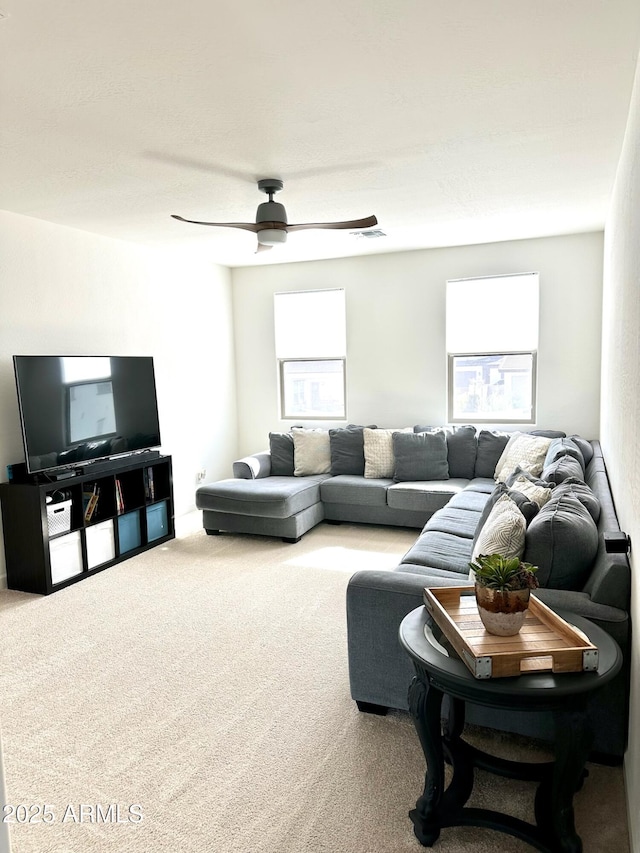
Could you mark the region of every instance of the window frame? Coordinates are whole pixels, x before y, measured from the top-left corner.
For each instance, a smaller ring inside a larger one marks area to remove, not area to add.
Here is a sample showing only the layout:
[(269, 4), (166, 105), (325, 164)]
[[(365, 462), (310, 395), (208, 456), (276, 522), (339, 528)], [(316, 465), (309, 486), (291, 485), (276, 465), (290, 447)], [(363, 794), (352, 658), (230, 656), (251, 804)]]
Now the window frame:
[[(309, 421), (346, 420), (347, 385), (346, 378), (346, 356), (340, 357), (328, 357), (286, 358), (278, 358), (278, 371), (280, 410), (280, 418), (287, 421), (304, 419)], [(315, 415), (304, 413), (287, 414), (284, 372), (286, 364), (301, 364), (307, 362), (337, 362), (341, 364), (342, 404), (342, 414), (319, 414)]]
[[(466, 424), (471, 422), (475, 424), (490, 424), (529, 425), (537, 423), (537, 350), (522, 350), (518, 351), (508, 350), (509, 351), (479, 352), (447, 353), (447, 405), (448, 423), (455, 424)], [(454, 360), (460, 358), (513, 356), (523, 355), (531, 356), (531, 413), (529, 418), (505, 418), (474, 415), (472, 418), (469, 414), (463, 417), (454, 417)]]

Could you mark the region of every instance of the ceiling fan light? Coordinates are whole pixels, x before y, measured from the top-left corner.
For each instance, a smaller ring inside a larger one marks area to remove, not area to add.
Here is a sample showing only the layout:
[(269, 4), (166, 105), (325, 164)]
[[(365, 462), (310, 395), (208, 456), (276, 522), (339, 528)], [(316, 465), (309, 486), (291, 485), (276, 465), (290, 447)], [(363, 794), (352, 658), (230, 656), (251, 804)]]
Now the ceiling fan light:
[(285, 230), (273, 229), (264, 229), (257, 232), (258, 243), (271, 246), (286, 242), (287, 237), (287, 233)]

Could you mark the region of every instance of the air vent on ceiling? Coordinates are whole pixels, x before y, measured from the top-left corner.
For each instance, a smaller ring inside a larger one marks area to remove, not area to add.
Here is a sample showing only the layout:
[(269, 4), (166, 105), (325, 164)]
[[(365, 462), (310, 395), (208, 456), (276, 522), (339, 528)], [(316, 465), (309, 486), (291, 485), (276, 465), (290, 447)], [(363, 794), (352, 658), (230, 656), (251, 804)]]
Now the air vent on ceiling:
[(387, 236), (386, 233), (379, 229), (370, 229), (362, 231), (350, 232), (357, 237), (362, 237), (370, 239), (373, 239)]

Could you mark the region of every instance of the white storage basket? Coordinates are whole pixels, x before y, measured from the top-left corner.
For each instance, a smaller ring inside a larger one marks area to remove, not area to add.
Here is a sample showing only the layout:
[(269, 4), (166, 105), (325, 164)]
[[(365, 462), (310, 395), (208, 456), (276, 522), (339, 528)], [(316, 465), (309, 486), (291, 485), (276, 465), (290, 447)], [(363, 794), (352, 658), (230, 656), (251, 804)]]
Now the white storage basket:
[(48, 522), (49, 536), (54, 536), (58, 534), (69, 532), (71, 528), (71, 513), (72, 499), (63, 501), (47, 504), (47, 518)]

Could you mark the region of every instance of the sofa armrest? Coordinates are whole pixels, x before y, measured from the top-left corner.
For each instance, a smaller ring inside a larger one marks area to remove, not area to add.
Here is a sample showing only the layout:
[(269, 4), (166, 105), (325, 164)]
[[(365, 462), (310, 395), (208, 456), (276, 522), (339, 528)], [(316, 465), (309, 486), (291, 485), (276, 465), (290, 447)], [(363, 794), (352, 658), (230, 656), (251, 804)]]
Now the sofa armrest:
[[(402, 619), (410, 612), (423, 604), (423, 591), (426, 586), (453, 586), (451, 578), (434, 579), (408, 571), (362, 570), (353, 575), (349, 581), (346, 596), (349, 674), (351, 696), (356, 701), (404, 710), (408, 709), (408, 688), (415, 673), (410, 658), (399, 643), (399, 629)], [(459, 585), (467, 585), (467, 580), (463, 577)]]
[[(349, 581), (346, 598), (350, 695), (357, 701), (406, 710), (408, 706), (407, 691), (414, 671), (408, 656), (401, 647), (398, 638), (399, 627), (402, 620), (410, 611), (423, 604), (423, 590), (425, 586), (454, 586), (450, 579), (435, 580), (418, 573), (377, 570), (363, 570), (354, 574)], [(596, 603), (586, 593), (564, 590), (540, 589), (535, 592), (548, 606), (575, 613), (590, 619), (607, 631), (620, 645), (627, 660), (629, 645), (629, 615), (621, 609)], [(461, 585), (469, 582), (464, 579)]]
[(271, 456), (269, 451), (264, 451), (251, 455), (247, 456), (233, 462), (232, 468), (234, 478), (241, 479), (257, 479), (270, 476), (271, 472)]
[(407, 693), (413, 674), (413, 667), (408, 656), (401, 647), (398, 638), (400, 624), (405, 615), (422, 604), (424, 579), (417, 574), (379, 570), (362, 570), (352, 576), (347, 587), (347, 620), (350, 693), (354, 700), (406, 710), (408, 706)]
[(614, 638), (625, 653), (629, 642), (629, 614), (620, 608), (594, 602), (587, 593), (567, 590), (540, 588), (535, 591), (535, 595), (542, 601), (554, 610), (568, 611), (589, 619), (601, 627)]

